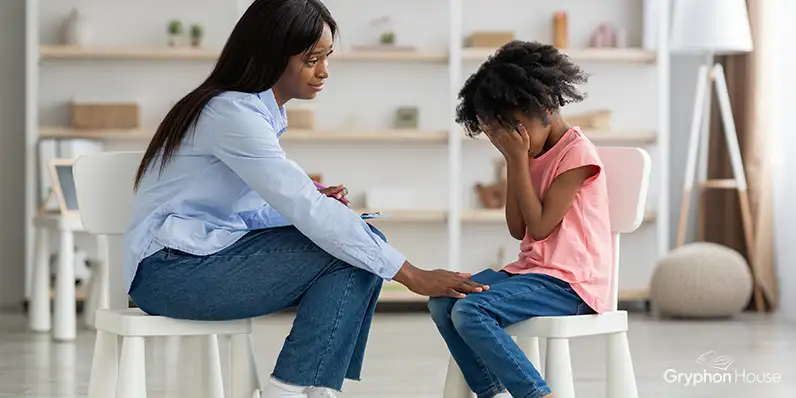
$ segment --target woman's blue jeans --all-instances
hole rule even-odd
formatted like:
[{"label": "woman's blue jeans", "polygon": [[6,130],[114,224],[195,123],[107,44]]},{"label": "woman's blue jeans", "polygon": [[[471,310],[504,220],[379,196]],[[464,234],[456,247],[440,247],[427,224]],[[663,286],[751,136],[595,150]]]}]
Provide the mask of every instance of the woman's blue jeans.
[{"label": "woman's blue jeans", "polygon": [[295,321],[276,362],[273,377],[294,385],[324,387],[340,390],[345,379],[359,380],[371,322],[383,281],[374,274],[342,262],[324,251],[292,226],[250,232],[232,246],[210,256],[197,256],[166,248],[145,259],[140,265],[131,287],[130,295],[138,307],[150,314],[182,319],[203,320],[223,320],[251,318],[274,313],[297,306]]}]

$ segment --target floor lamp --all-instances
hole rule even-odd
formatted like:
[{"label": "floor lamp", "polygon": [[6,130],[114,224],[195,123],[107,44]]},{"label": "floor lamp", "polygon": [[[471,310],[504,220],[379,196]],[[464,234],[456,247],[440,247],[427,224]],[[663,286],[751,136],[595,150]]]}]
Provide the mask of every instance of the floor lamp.
[{"label": "floor lamp", "polygon": [[[758,311],[764,310],[764,303],[756,270],[753,250],[754,244],[752,219],[746,179],[723,67],[714,61],[715,55],[751,52],[753,45],[746,0],[675,0],[671,44],[672,52],[699,54],[705,57],[705,62],[699,69],[686,164],[681,211],[677,235],[677,246],[685,245],[691,195],[694,189],[697,170],[697,160],[701,161],[701,169],[696,183],[701,204],[705,189],[736,189],[739,196],[744,237],[751,268],[754,275],[754,301]],[[726,144],[729,152],[733,175],[733,179],[707,179],[707,161],[709,137],[710,95],[713,87],[717,96]],[[699,206],[698,217],[703,219],[703,206]]]}]

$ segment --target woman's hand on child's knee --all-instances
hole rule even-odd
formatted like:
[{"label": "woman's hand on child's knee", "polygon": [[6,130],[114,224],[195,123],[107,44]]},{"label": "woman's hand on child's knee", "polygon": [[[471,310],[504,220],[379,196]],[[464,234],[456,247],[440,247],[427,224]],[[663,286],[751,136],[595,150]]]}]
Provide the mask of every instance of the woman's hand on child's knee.
[{"label": "woman's hand on child's knee", "polygon": [[412,291],[423,296],[434,297],[444,297],[463,298],[469,293],[476,293],[488,290],[488,286],[469,279],[470,274],[439,270],[428,271],[419,269],[406,262],[394,279],[408,287]]}]

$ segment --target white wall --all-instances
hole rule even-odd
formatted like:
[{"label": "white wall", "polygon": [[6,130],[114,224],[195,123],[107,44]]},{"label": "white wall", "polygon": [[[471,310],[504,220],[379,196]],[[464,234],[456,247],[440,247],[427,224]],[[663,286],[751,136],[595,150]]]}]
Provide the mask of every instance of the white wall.
[{"label": "white wall", "polygon": [[24,255],[24,166],[25,139],[24,130],[24,113],[25,23],[25,0],[2,0],[0,4],[0,69],[0,222],[2,226],[0,230],[0,308],[18,306],[24,295],[23,283],[24,275],[23,261]]}]

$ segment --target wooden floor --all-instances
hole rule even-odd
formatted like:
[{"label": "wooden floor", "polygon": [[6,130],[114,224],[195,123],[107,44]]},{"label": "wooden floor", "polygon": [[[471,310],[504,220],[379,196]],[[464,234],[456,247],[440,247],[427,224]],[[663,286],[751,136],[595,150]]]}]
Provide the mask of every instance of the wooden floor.
[{"label": "wooden floor", "polygon": [[[786,323],[773,316],[746,315],[731,321],[683,321],[661,320],[640,313],[632,315],[630,340],[641,397],[794,397],[796,387],[796,325]],[[440,398],[448,354],[427,314],[378,313],[373,327],[365,364],[364,381],[347,383],[340,398]],[[26,318],[21,314],[0,314],[0,397],[62,398],[85,397],[93,347],[94,332],[82,329],[75,343],[52,343],[47,335],[30,334],[26,330]],[[572,349],[578,397],[605,398],[602,360],[606,345],[599,339],[590,338],[573,341]],[[267,377],[283,340],[291,325],[292,315],[283,314],[256,320],[254,340],[261,378]],[[163,360],[163,342],[155,340],[147,352],[149,397],[175,397],[169,381],[176,368]],[[710,352],[731,357],[732,363],[727,370],[733,377],[714,383],[705,381],[695,386],[685,384],[695,376],[710,376],[721,371],[697,362],[698,356]],[[666,380],[668,374],[680,374],[680,380]],[[746,371],[747,381],[734,377]],[[767,374],[775,380],[762,380]]]}]

